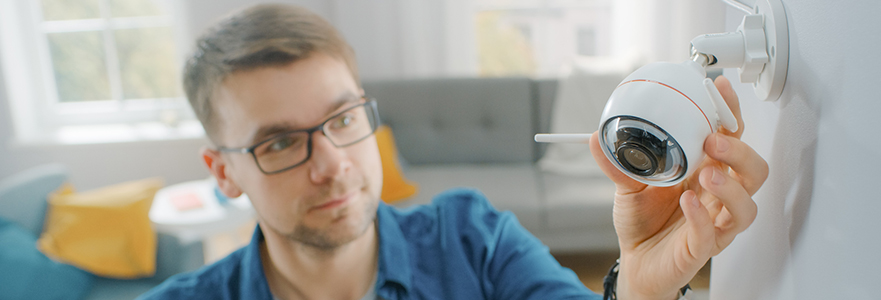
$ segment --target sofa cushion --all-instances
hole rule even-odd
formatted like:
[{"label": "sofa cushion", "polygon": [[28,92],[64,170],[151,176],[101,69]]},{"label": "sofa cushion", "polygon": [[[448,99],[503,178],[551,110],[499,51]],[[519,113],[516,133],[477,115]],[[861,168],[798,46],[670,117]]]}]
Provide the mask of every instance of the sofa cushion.
[{"label": "sofa cushion", "polygon": [[401,155],[409,164],[502,163],[533,162],[535,145],[533,139],[535,129],[532,82],[526,78],[443,78],[404,80],[367,81],[362,84],[367,94],[377,99],[381,121],[389,125],[394,131]]},{"label": "sofa cushion", "polygon": [[183,272],[194,271],[203,265],[204,260],[202,243],[200,242],[182,244],[178,238],[168,234],[158,233],[157,238],[157,260],[156,273],[153,277],[130,280],[126,279],[116,279],[100,277],[95,277],[92,287],[85,299],[92,300],[104,300],[135,299],[161,283],[170,276]]},{"label": "sofa cushion", "polygon": [[420,189],[418,194],[405,201],[397,202],[395,206],[404,207],[416,204],[429,204],[433,197],[441,192],[452,188],[461,187],[475,188],[484,193],[491,204],[500,211],[511,211],[526,229],[532,231],[540,230],[544,225],[544,207],[541,202],[541,198],[537,184],[538,180],[532,163],[520,164],[462,164],[440,165],[411,165],[404,172],[407,177],[419,184]]},{"label": "sofa cushion", "polygon": [[603,175],[584,176],[562,175],[553,173],[541,172],[540,176],[545,188],[545,196],[548,212],[548,228],[553,230],[579,228],[592,228],[605,226],[612,227],[612,211],[616,189],[614,183]]},{"label": "sofa cushion", "polygon": [[13,299],[82,299],[91,287],[93,276],[88,273],[73,266],[53,261],[36,249],[36,236],[27,230],[16,224],[0,218],[0,286],[2,290],[0,294],[0,300]]},{"label": "sofa cushion", "polygon": [[77,266],[100,276],[129,279],[153,276],[155,271],[156,261],[156,237],[148,215],[155,193],[164,185],[159,177],[117,184],[85,192],[75,193],[70,189],[60,191],[50,196],[50,206],[46,220],[46,227],[38,242],[40,250],[51,257]]},{"label": "sofa cushion", "polygon": [[[600,121],[601,114],[609,97],[618,85],[627,75],[633,71],[636,64],[632,63],[632,59],[580,59],[575,61],[571,73],[564,79],[559,82],[559,87],[550,117],[550,132],[563,133],[591,133],[597,129]],[[591,154],[587,143],[556,143],[547,145],[547,151],[538,164],[543,171],[549,171],[564,174],[589,175],[603,175]]]},{"label": "sofa cushion", "polygon": [[577,250],[617,250],[617,237],[613,226],[612,213],[616,189],[614,183],[604,175],[588,175],[582,176],[566,175],[544,172],[539,172],[539,176],[544,188],[547,216],[547,234],[540,235],[541,239],[553,249],[562,251]]}]

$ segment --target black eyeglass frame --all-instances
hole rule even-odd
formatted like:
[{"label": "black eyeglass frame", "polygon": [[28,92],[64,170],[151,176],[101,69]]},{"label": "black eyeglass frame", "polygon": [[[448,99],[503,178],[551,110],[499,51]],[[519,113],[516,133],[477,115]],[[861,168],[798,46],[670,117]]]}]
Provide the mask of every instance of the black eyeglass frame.
[{"label": "black eyeglass frame", "polygon": [[[370,134],[349,143],[338,145],[331,139],[328,140],[336,147],[340,148],[349,146],[357,143],[373,135],[381,123],[378,112],[376,100],[367,96],[363,96],[360,98],[368,101],[355,105],[329,117],[316,126],[308,128],[293,130],[276,134],[249,147],[237,148],[218,147],[216,151],[232,153],[250,154],[258,168],[264,174],[269,175],[281,173],[297,167],[307,162],[311,157],[313,150],[313,133],[320,130],[326,137],[328,136],[324,129],[325,125],[330,121],[345,113],[362,106],[369,106],[373,113],[373,122]],[[303,132],[307,133],[307,155],[302,161],[291,166],[274,171],[268,172],[261,166],[255,152],[256,148],[279,137],[289,135],[298,132]]]}]

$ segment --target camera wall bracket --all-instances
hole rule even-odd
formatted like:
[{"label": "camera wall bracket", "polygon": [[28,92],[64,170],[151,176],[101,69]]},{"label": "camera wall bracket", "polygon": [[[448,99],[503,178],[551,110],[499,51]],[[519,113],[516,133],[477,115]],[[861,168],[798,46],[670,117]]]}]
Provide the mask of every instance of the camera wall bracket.
[{"label": "camera wall bracket", "polygon": [[692,40],[691,56],[702,55],[707,56],[707,68],[737,68],[741,83],[752,83],[757,97],[764,101],[776,101],[782,92],[787,75],[789,55],[789,37],[788,26],[785,11],[781,0],[757,0],[752,14],[746,15],[736,32],[732,32],[701,35]]}]

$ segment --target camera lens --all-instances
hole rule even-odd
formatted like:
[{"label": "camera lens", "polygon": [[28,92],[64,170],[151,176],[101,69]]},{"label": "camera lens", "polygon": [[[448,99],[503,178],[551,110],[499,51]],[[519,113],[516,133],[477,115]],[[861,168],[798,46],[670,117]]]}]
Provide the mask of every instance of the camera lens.
[{"label": "camera lens", "polygon": [[629,147],[627,148],[623,148],[618,152],[620,158],[628,163],[633,168],[642,172],[651,171],[656,168],[656,164],[645,151],[636,147],[631,148]]},{"label": "camera lens", "polygon": [[630,141],[626,141],[617,148],[616,155],[624,168],[638,175],[645,176],[652,175],[657,171],[658,165],[658,159],[644,146]]},{"label": "camera lens", "polygon": [[632,116],[616,116],[605,121],[601,127],[600,143],[603,147],[604,154],[619,167],[619,169],[637,180],[648,183],[658,183],[671,182],[682,178],[687,170],[688,165],[681,147],[677,141],[658,126],[644,119]]}]

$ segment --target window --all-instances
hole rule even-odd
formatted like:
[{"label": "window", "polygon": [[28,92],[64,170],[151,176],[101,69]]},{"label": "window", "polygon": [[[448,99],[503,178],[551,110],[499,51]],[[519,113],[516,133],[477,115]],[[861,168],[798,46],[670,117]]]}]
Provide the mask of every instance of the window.
[{"label": "window", "polygon": [[478,53],[478,68],[480,76],[556,76],[578,56],[601,56],[610,54],[611,18],[611,0],[477,0],[475,18]]},{"label": "window", "polygon": [[[69,141],[77,136],[82,137],[89,129],[110,128],[126,139],[138,139],[138,128],[151,128],[149,136],[157,137],[157,124],[175,127],[181,120],[194,119],[182,94],[180,74],[182,64],[176,44],[171,13],[171,2],[162,0],[5,0],[1,3],[5,13],[0,12],[0,22],[3,51],[3,71],[16,124],[16,134],[19,139],[48,139]],[[134,132],[126,131],[119,128],[131,128]]]}]

